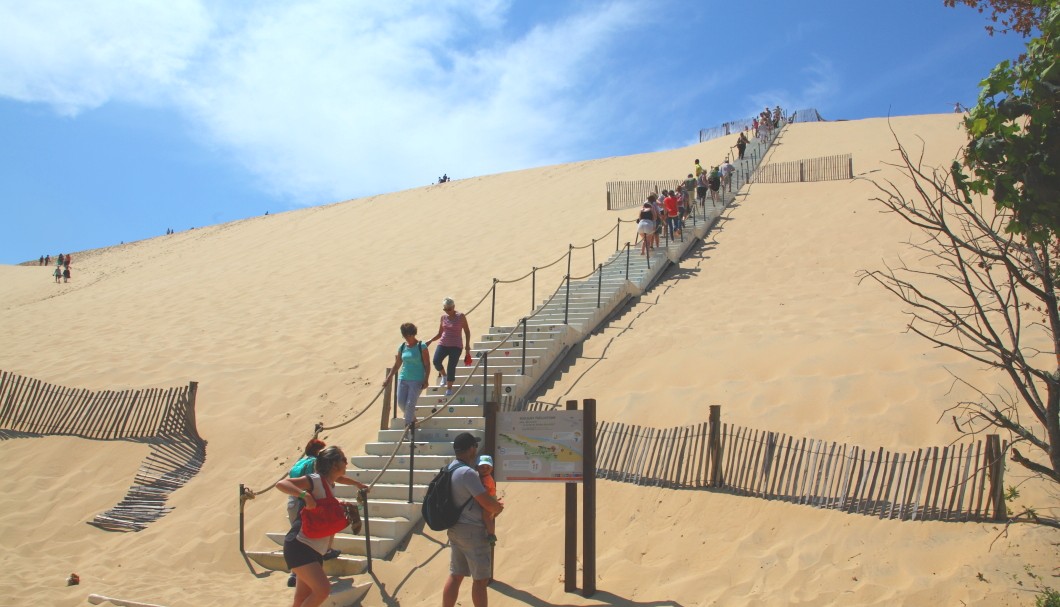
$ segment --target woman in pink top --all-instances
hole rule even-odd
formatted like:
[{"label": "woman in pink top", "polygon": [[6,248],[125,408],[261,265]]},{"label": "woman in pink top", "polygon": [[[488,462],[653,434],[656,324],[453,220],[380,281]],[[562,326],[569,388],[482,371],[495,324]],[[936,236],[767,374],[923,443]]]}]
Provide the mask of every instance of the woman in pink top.
[{"label": "woman in pink top", "polygon": [[[455,379],[455,370],[462,352],[466,352],[466,356],[470,359],[470,330],[465,315],[455,311],[455,301],[448,297],[443,300],[443,310],[445,314],[441,316],[438,333],[426,342],[428,346],[435,341],[439,342],[433,358],[433,364],[439,374],[439,386],[444,382],[447,387],[445,396],[451,396]],[[447,359],[447,364],[443,370],[442,362]]]}]

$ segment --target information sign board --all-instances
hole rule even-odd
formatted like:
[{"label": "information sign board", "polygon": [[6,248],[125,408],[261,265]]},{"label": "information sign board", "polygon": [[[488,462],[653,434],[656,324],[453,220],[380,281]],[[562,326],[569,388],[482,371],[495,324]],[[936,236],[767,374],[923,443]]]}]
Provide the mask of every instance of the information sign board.
[{"label": "information sign board", "polygon": [[557,410],[530,412],[500,412],[497,417],[497,433],[494,475],[498,482],[531,481],[578,482],[583,481],[584,418],[581,410]]}]

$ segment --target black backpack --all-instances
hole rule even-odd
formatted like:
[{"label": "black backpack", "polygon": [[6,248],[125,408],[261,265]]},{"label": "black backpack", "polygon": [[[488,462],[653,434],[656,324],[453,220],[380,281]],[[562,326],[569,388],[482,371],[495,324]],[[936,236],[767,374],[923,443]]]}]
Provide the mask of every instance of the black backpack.
[{"label": "black backpack", "polygon": [[459,461],[456,466],[447,465],[442,468],[428,486],[421,509],[422,516],[427,525],[433,530],[439,531],[447,529],[456,524],[463,510],[473,498],[469,498],[463,505],[458,506],[453,502],[452,487],[452,476],[454,471],[467,464]]}]

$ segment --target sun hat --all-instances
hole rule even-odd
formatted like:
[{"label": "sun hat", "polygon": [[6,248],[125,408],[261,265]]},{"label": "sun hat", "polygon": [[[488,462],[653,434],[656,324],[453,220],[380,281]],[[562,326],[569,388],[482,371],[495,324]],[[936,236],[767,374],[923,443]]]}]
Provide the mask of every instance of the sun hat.
[{"label": "sun hat", "polygon": [[483,455],[479,457],[478,466],[485,465],[492,467],[494,467],[494,463],[492,457],[488,455]]}]

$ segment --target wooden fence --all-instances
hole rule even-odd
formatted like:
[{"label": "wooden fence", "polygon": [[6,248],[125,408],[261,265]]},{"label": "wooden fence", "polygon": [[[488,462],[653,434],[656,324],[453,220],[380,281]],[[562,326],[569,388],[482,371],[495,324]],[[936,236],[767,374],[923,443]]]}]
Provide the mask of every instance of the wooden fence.
[{"label": "wooden fence", "polygon": [[659,429],[603,421],[597,425],[597,477],[619,481],[675,488],[718,488],[741,494],[867,515],[904,520],[1005,520],[1006,510],[1003,493],[1004,454],[1008,446],[995,435],[964,444],[924,448],[903,452],[876,450],[720,423],[720,408],[711,407],[711,422],[689,426]]},{"label": "wooden fence", "polygon": [[148,438],[163,435],[189,435],[197,437],[194,415],[195,382],[184,388],[152,389],[116,391],[95,391],[57,386],[35,379],[0,370],[0,430],[29,434],[50,435],[67,435],[104,440]]},{"label": "wooden fence", "polygon": [[66,435],[98,440],[129,440],[151,444],[151,452],[142,464],[125,498],[111,509],[93,518],[89,523],[108,530],[139,531],[173,509],[165,505],[169,494],[181,487],[198,473],[204,463],[206,442],[198,435],[195,418],[196,381],[182,388],[105,391],[66,388],[0,370],[0,439],[56,435]]},{"label": "wooden fence", "polygon": [[811,182],[829,180],[853,179],[852,154],[843,154],[831,156],[821,157],[778,163],[765,164],[757,168],[753,173],[750,181],[760,183],[776,183]]},{"label": "wooden fence", "polygon": [[607,210],[623,209],[641,206],[649,194],[654,193],[658,194],[662,189],[675,190],[682,184],[683,180],[673,179],[669,180],[651,180],[617,181],[607,182],[606,186],[607,192]]}]

